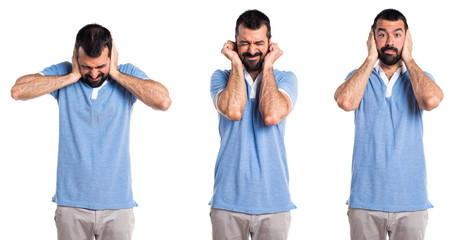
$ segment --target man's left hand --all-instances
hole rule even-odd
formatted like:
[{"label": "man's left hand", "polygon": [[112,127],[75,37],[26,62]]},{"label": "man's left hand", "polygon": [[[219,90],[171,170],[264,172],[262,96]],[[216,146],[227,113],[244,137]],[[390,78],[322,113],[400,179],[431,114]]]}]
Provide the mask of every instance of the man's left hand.
[{"label": "man's left hand", "polygon": [[264,67],[273,67],[274,62],[280,57],[283,55],[283,51],[279,48],[278,44],[271,41],[269,43],[269,51],[266,56],[264,60]]},{"label": "man's left hand", "polygon": [[109,73],[112,78],[115,78],[118,73],[119,75],[118,64],[118,52],[115,45],[114,41],[112,42],[111,59],[110,68]]},{"label": "man's left hand", "polygon": [[412,50],[413,44],[411,34],[409,28],[406,33],[406,37],[402,52],[402,59],[405,63],[406,62],[412,59],[411,53],[412,55]]}]

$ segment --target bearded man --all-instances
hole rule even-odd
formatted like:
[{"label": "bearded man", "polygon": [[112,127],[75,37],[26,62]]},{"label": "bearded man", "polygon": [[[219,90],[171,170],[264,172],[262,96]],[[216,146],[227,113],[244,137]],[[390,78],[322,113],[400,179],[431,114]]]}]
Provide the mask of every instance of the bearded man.
[{"label": "bearded man", "polygon": [[90,24],[85,26],[77,33],[72,62],[63,62],[46,68],[39,73],[22,76],[16,82],[11,91],[12,97],[17,100],[28,100],[47,94],[51,95],[58,101],[59,115],[59,145],[56,192],[52,200],[57,204],[55,219],[59,240],[85,239],[90,240],[95,239],[131,240],[134,223],[133,208],[138,204],[133,200],[129,148],[129,139],[130,119],[133,105],[138,99],[151,108],[164,111],[168,109],[171,103],[167,89],[161,84],[148,78],[146,74],[132,64],[118,64],[118,53],[109,30],[97,24]]},{"label": "bearded man", "polygon": [[368,56],[360,68],[350,73],[344,83],[336,89],[335,98],[340,108],[346,111],[355,110],[355,136],[352,166],[352,179],[348,213],[351,231],[351,239],[385,240],[388,235],[391,240],[423,240],[428,218],[427,209],[432,207],[427,197],[425,159],[423,145],[423,128],[422,116],[423,110],[430,111],[438,106],[443,98],[443,94],[431,75],[422,71],[412,57],[412,40],[405,16],[397,10],[387,9],[378,14],[371,29],[367,44]]},{"label": "bearded man", "polygon": [[293,108],[297,97],[297,79],[292,72],[279,71],[273,68],[274,63],[283,53],[276,42],[272,41],[269,17],[257,10],[250,10],[243,13],[236,22],[235,41],[227,41],[220,52],[231,61],[231,70],[217,70],[211,78],[211,96],[218,111],[221,142],[215,169],[214,193],[210,203],[212,207],[210,212],[214,240],[236,239],[245,240],[250,238],[258,240],[280,240],[287,239],[290,222],[290,210],[295,208],[290,198],[288,182],[289,182],[284,137],[285,120]]}]

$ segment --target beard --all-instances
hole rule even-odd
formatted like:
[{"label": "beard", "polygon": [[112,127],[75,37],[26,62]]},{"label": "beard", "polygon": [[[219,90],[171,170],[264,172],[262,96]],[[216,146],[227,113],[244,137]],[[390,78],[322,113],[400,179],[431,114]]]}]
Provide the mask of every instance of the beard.
[{"label": "beard", "polygon": [[[242,62],[245,67],[245,69],[249,72],[257,71],[261,69],[263,64],[264,59],[265,57],[262,52],[256,52],[255,54],[251,55],[250,53],[246,52],[244,52],[241,56],[240,58]],[[255,56],[260,56],[260,58],[256,61],[252,61],[246,59],[249,57],[257,57]]]},{"label": "beard", "polygon": [[[379,50],[378,51],[379,58],[383,64],[390,66],[394,65],[400,61],[402,56],[402,51],[399,52],[397,48],[389,46],[384,46],[386,47],[383,47]],[[395,55],[383,53],[388,50],[393,50],[395,53]]]},{"label": "beard", "polygon": [[109,78],[109,73],[105,75],[102,73],[99,74],[96,78],[96,79],[100,78],[100,80],[98,81],[93,81],[93,79],[90,75],[90,73],[86,73],[82,78],[82,81],[91,87],[94,88],[100,87],[104,82],[105,81]]}]

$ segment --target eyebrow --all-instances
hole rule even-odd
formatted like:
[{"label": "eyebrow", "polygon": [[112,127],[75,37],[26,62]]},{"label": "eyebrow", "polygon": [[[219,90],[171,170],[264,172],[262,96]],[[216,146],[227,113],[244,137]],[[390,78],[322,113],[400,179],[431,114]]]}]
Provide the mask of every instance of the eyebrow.
[{"label": "eyebrow", "polygon": [[[254,44],[259,43],[265,43],[265,41],[264,40],[261,40],[253,42]],[[241,40],[240,43],[252,43],[249,41],[245,40]]]},{"label": "eyebrow", "polygon": [[[403,29],[401,28],[396,28],[394,31],[394,32],[401,31],[403,32]],[[382,31],[387,32],[385,28],[378,28],[378,31]]]},{"label": "eyebrow", "polygon": [[82,65],[82,67],[93,69],[95,68],[98,69],[105,67],[107,64],[103,64],[95,67],[91,67],[86,65]]}]

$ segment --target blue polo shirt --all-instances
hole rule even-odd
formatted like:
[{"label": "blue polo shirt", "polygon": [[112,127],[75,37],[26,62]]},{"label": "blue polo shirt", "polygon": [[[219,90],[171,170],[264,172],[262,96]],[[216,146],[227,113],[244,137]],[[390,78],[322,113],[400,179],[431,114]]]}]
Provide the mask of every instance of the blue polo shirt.
[{"label": "blue polo shirt", "polygon": [[[378,65],[371,74],[359,107],[355,111],[355,138],[352,165],[352,172],[351,191],[348,205],[353,208],[357,208],[390,212],[411,211],[424,210],[432,207],[427,195],[427,186],[425,160],[423,145],[423,124],[422,117],[423,111],[419,107],[414,95],[409,75],[405,68],[399,69],[389,83],[380,76],[385,76],[381,69]],[[349,73],[348,78],[356,71]],[[432,75],[426,74],[433,80]]]},{"label": "blue polo shirt", "polygon": [[[272,213],[288,211],[295,208],[290,198],[288,171],[284,138],[286,118],[278,124],[273,126],[266,126],[261,116],[258,105],[260,88],[261,73],[254,82],[245,70],[245,78],[247,93],[247,102],[241,120],[233,121],[219,113],[219,133],[221,138],[220,147],[215,168],[213,197],[209,204],[215,208],[251,214],[257,214]],[[297,97],[297,78],[292,72],[273,70],[278,89],[288,95],[292,101],[294,107]],[[217,94],[227,86],[230,71],[217,70],[211,77],[211,97],[215,102]]]},{"label": "blue polo shirt", "polygon": [[[101,88],[92,88],[82,81],[77,82],[52,92],[51,95],[57,100],[59,109],[59,144],[56,193],[52,200],[59,205],[99,210],[106,209],[118,209],[131,208],[138,205],[133,201],[129,149],[129,140],[130,118],[133,104],[136,100],[135,96],[110,77]],[[72,71],[72,63],[64,62],[44,69],[41,74],[46,76],[57,75],[66,75]],[[142,71],[130,64],[119,65],[120,72],[142,79],[148,78]]]}]

